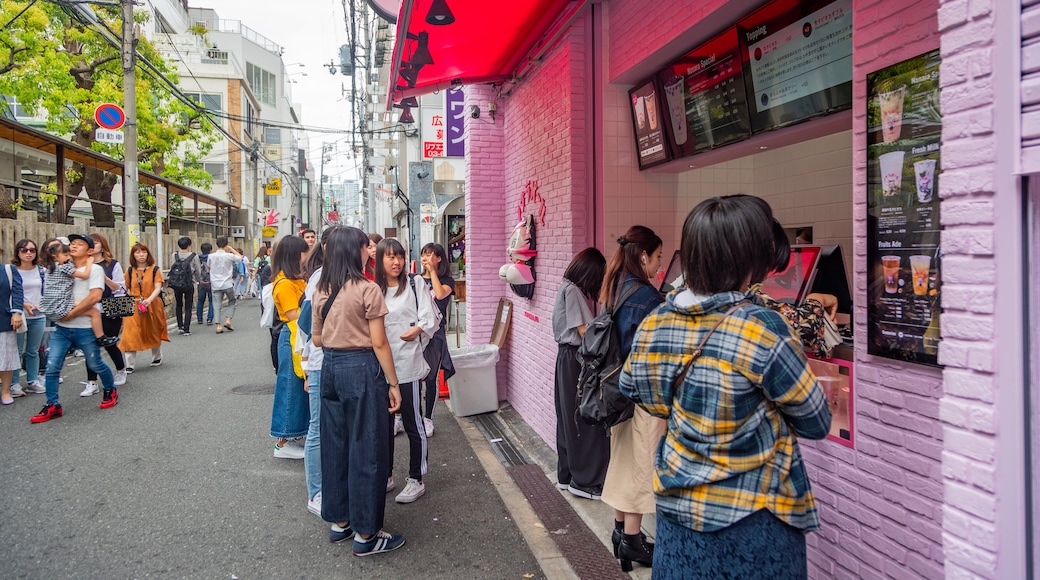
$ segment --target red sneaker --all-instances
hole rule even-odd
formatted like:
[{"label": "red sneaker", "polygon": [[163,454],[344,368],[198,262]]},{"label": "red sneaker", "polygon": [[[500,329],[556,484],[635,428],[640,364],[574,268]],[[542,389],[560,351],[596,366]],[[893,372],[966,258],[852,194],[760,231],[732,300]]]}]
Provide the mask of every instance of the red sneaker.
[{"label": "red sneaker", "polygon": [[104,391],[103,396],[98,408],[105,409],[113,407],[117,404],[118,395],[117,392],[118,391],[114,388],[109,391]]},{"label": "red sneaker", "polygon": [[31,417],[30,420],[33,423],[39,423],[46,422],[52,419],[62,417],[63,413],[62,408],[60,404],[46,404],[38,414]]}]

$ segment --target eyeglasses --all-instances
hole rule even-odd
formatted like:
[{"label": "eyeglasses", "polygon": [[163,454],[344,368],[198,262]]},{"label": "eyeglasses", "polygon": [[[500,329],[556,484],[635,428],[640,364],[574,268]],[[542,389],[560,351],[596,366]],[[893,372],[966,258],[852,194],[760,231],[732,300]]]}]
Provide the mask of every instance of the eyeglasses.
[{"label": "eyeglasses", "polygon": [[32,248],[24,247],[19,250],[19,252],[24,253],[35,253],[38,251],[34,248]]}]

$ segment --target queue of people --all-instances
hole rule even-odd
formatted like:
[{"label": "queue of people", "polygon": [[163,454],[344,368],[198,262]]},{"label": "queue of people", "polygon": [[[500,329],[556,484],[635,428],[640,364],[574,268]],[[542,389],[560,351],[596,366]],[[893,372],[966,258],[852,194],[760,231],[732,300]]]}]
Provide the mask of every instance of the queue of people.
[{"label": "queue of people", "polygon": [[[807,577],[805,534],[820,528],[816,507],[796,438],[823,439],[830,429],[830,410],[802,349],[825,355],[834,344],[825,336],[825,319],[834,317],[834,296],[813,295],[798,307],[778,302],[761,293],[761,283],[771,272],[784,270],[790,257],[787,239],[766,202],[754,196],[736,195],[707,199],[690,212],[683,225],[680,255],[684,285],[662,297],[653,282],[661,264],[662,240],[646,227],[634,226],[618,239],[618,247],[609,263],[593,247],[582,251],[571,262],[557,293],[552,329],[559,347],[556,376],[558,487],[578,497],[601,500],[614,508],[613,549],[625,572],[635,563],[654,567],[654,578]],[[620,392],[635,404],[632,416],[607,430],[597,425],[585,425],[577,414],[578,348],[593,315],[590,303],[597,299],[612,315],[625,364],[620,376]],[[655,543],[649,542],[641,527],[644,514],[656,513]]]}]

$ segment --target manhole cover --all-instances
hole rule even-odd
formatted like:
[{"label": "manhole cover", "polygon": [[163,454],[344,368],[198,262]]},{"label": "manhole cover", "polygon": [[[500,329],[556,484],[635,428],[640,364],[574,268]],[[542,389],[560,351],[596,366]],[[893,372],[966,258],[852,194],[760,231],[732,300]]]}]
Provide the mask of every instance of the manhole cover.
[{"label": "manhole cover", "polygon": [[247,384],[235,387],[231,389],[231,394],[244,395],[273,395],[275,390],[274,384]]}]

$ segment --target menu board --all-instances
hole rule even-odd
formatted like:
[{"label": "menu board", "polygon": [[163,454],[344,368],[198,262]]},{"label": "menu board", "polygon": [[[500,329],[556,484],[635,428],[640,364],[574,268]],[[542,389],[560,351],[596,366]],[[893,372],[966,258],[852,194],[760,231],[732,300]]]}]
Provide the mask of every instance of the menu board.
[{"label": "menu board", "polygon": [[867,75],[868,299],[868,354],[927,364],[936,364],[940,332],[941,251],[940,246],[941,219],[937,185],[941,169],[940,154],[942,124],[939,95],[940,52],[933,51]]},{"label": "menu board", "polygon": [[668,121],[666,125],[670,144],[677,157],[689,155],[725,145],[750,137],[750,123],[746,99],[746,92],[736,30],[732,28],[725,33],[688,53],[660,73],[659,81],[664,91]]},{"label": "menu board", "polygon": [[655,81],[651,79],[633,89],[629,93],[633,124],[635,135],[640,170],[669,161],[671,158],[669,149],[666,145],[659,104],[660,96]]},{"label": "menu board", "polygon": [[747,78],[747,94],[752,132],[764,131],[806,120],[815,116],[852,107],[852,0],[775,0],[736,23]]}]

